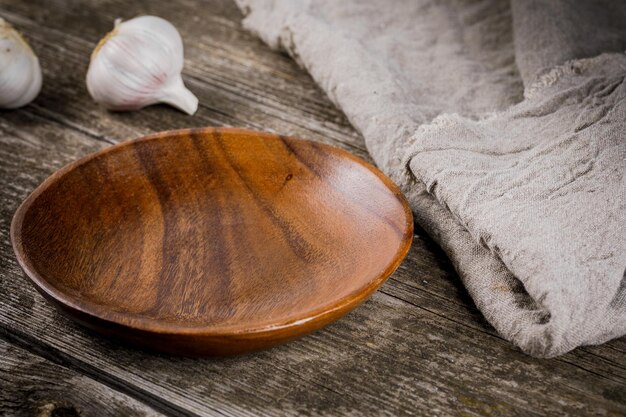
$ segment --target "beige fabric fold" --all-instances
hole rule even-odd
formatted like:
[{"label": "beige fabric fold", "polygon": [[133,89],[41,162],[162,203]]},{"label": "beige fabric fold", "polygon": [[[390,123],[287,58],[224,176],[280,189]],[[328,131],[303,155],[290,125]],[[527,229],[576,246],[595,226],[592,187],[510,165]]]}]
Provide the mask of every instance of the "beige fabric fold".
[{"label": "beige fabric fold", "polygon": [[547,357],[559,355],[581,345],[599,343],[626,334],[626,54],[626,7],[625,3],[589,2],[575,9],[573,1],[541,2],[466,1],[352,0],[348,1],[236,0],[246,15],[244,25],[272,47],[284,50],[302,65],[363,135],[368,148],[379,167],[401,186],[412,206],[417,221],[446,251],[479,309],[500,334],[531,355]]}]

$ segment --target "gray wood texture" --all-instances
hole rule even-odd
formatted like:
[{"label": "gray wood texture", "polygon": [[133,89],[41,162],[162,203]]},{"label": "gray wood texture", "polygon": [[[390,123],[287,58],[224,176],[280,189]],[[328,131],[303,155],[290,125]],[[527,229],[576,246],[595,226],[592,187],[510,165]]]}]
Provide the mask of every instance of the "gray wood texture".
[{"label": "gray wood texture", "polygon": [[80,373],[73,371],[0,339],[0,415],[18,417],[36,415],[40,417],[71,417],[76,416],[113,417],[117,416],[138,417],[154,417],[162,415],[144,404],[126,395],[120,393]]},{"label": "gray wood texture", "polygon": [[[9,239],[10,220],[19,203],[48,175],[78,157],[125,139],[161,130],[208,125],[246,127],[299,136],[339,146],[369,160],[362,139],[302,70],[286,57],[272,51],[240,27],[240,13],[230,0],[79,1],[75,0],[0,0],[0,15],[22,30],[39,56],[44,72],[44,87],[36,102],[22,109],[0,113],[0,333],[2,356],[0,379],[11,386],[35,384],[34,392],[46,399],[67,390],[65,406],[81,409],[88,395],[101,401],[110,393],[110,403],[147,413],[153,410],[168,415],[222,416],[289,415],[449,415],[468,416],[563,415],[626,416],[626,337],[598,346],[581,348],[556,359],[540,360],[529,357],[498,336],[475,308],[446,257],[418,228],[409,257],[381,290],[351,314],[323,330],[289,344],[255,354],[225,359],[196,359],[164,356],[128,347],[87,332],[58,313],[28,284],[14,258]],[[89,99],[84,82],[89,54],[117,17],[128,18],[144,13],[165,17],[178,27],[186,44],[184,80],[201,101],[197,115],[190,117],[165,106],[154,106],[135,113],[110,113],[98,107]],[[14,399],[2,395],[0,409]],[[24,397],[24,391],[14,388],[14,398]],[[62,378],[44,377],[57,369]],[[101,385],[107,386],[100,396],[93,391]]]}]

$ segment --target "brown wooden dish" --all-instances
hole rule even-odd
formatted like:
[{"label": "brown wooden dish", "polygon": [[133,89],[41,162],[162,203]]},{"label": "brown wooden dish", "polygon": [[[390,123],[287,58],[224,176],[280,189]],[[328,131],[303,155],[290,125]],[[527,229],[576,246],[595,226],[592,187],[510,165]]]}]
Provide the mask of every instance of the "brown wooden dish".
[{"label": "brown wooden dish", "polygon": [[181,354],[232,354],[269,347],[322,327],[355,307],[383,283],[405,257],[412,239],[413,225],[410,209],[397,187],[375,168],[347,152],[317,143],[244,130],[207,128],[162,133],[116,145],[64,167],[41,184],[19,207],[12,222],[11,235],[17,259],[38,290],[77,321],[99,332],[157,350]]}]

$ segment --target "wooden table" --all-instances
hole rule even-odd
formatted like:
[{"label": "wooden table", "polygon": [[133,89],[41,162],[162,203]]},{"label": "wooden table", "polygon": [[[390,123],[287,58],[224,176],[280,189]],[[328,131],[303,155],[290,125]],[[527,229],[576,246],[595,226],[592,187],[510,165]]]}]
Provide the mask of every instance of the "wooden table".
[{"label": "wooden table", "polygon": [[[626,415],[626,337],[600,346],[580,348],[557,359],[541,360],[528,357],[498,335],[476,309],[444,254],[419,228],[409,257],[378,293],[347,317],[315,334],[268,351],[226,359],[192,359],[159,355],[124,346],[89,333],[59,314],[24,280],[9,243],[9,226],[12,215],[25,196],[53,171],[81,156],[126,139],[161,130],[201,126],[240,126],[294,135],[336,145],[369,160],[363,141],[303,70],[286,57],[271,50],[240,27],[240,13],[230,0],[77,1],[73,0],[0,0],[0,15],[22,30],[39,56],[44,72],[44,89],[36,101],[23,109],[0,113],[0,415],[85,416],[196,415],[237,416],[272,415],[507,415]],[[192,118],[163,105],[132,113],[108,113],[93,103],[87,93],[84,81],[90,52],[117,17],[128,18],[144,13],[166,17],[178,27],[186,43],[184,80],[200,99],[200,109]]]}]

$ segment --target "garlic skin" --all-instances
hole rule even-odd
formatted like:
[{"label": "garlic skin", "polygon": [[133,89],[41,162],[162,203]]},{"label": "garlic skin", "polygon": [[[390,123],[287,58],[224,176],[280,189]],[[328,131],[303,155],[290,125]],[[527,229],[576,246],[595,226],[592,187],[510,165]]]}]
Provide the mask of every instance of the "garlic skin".
[{"label": "garlic skin", "polygon": [[0,108],[11,109],[21,107],[31,102],[39,94],[42,84],[42,74],[38,58],[23,37],[4,19],[0,18]]},{"label": "garlic skin", "polygon": [[152,16],[141,16],[124,22],[120,19],[116,19],[114,29],[103,38],[93,51],[86,79],[87,89],[95,101],[103,105],[108,109],[118,111],[137,110],[149,105],[159,103],[167,103],[191,115],[197,110],[199,99],[184,86],[181,76],[183,65],[183,44],[179,33],[173,25],[160,17]]}]

